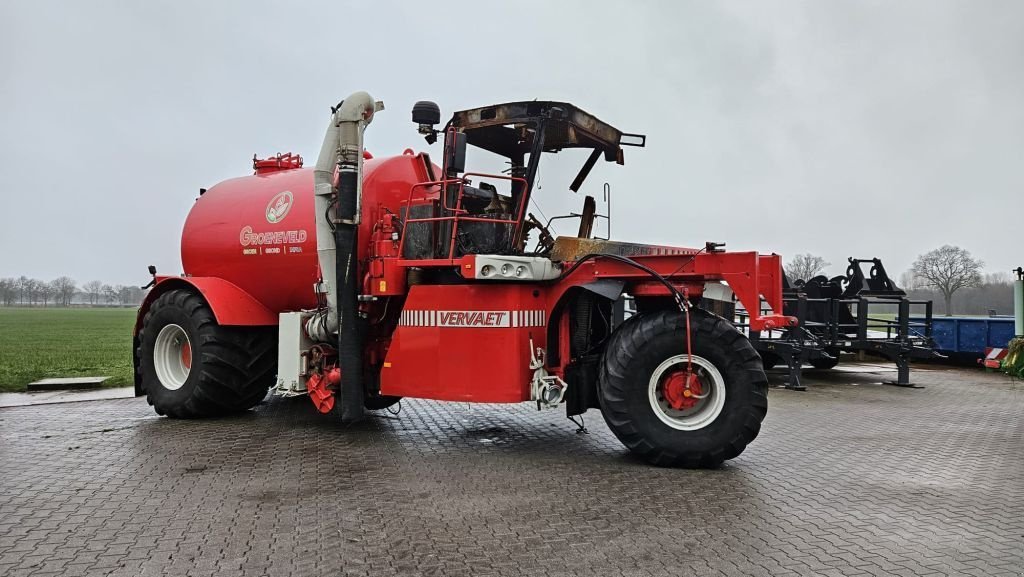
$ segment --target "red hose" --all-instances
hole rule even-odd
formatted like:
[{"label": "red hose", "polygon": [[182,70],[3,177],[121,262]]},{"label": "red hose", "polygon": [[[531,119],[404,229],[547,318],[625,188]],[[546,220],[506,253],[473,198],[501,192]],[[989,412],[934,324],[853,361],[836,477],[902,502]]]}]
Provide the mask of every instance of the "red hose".
[{"label": "red hose", "polygon": [[688,288],[684,287],[684,295],[685,305],[684,309],[686,329],[687,370],[687,387],[689,384],[690,378],[692,375],[692,364],[691,333],[690,316],[689,312],[690,304],[688,298]]}]

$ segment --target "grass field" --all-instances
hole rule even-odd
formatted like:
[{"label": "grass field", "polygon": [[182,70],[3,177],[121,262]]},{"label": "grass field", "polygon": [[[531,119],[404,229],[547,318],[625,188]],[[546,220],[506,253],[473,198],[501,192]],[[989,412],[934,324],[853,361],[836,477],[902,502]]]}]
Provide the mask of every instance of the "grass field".
[{"label": "grass field", "polygon": [[29,382],[45,377],[110,376],[105,385],[114,386],[130,385],[132,381],[132,328],[136,313],[135,309],[116,309],[0,308],[0,392],[23,391]]}]

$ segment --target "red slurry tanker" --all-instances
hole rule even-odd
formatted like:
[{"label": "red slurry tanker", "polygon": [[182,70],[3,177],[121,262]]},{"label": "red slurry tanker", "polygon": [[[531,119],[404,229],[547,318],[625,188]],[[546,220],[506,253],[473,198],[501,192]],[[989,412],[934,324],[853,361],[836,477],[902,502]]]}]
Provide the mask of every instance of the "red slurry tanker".
[{"label": "red slurry tanker", "polygon": [[[222,182],[201,193],[185,223],[181,246],[183,276],[156,276],[135,325],[136,390],[161,414],[184,419],[248,410],[268,394],[308,395],[314,408],[349,423],[407,397],[466,402],[501,403],[535,402],[540,409],[563,406],[570,417],[598,408],[612,431],[631,450],[657,465],[712,466],[739,455],[756,436],[767,408],[766,381],[757,352],[729,322],[697,307],[708,286],[726,284],[748,311],[775,310],[775,314],[752,313],[751,330],[790,326],[795,319],[781,315],[782,267],[779,256],[727,251],[713,242],[699,249],[629,243],[596,238],[604,218],[593,197],[585,195],[580,212],[564,216],[580,223],[576,236],[557,236],[529,211],[541,159],[565,149],[582,148],[591,153],[569,188],[576,193],[599,160],[623,163],[623,147],[645,145],[645,136],[624,133],[568,103],[541,101],[507,103],[457,112],[442,128],[439,106],[421,101],[413,107],[413,121],[430,144],[443,138],[444,152],[439,167],[425,152],[373,157],[363,149],[363,133],[383,105],[360,91],[334,107],[315,168],[303,168],[300,156],[284,155],[254,162],[255,174]],[[500,174],[475,173],[465,166],[468,147],[500,158],[509,168]],[[629,295],[638,313],[623,321],[618,304]]]}]

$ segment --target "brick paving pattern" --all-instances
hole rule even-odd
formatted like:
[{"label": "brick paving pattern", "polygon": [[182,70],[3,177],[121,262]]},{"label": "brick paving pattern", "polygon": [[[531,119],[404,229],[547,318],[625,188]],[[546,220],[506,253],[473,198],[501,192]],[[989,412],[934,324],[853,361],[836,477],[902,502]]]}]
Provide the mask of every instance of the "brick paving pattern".
[{"label": "brick paving pattern", "polygon": [[926,389],[906,389],[868,384],[882,375],[808,373],[809,392],[771,391],[769,416],[758,440],[739,458],[712,472],[651,468],[630,457],[593,410],[586,414],[590,435],[578,435],[562,411],[537,412],[531,405],[488,406],[407,401],[399,417],[382,414],[348,430],[314,413],[307,399],[271,399],[249,414],[220,420],[176,421],[156,417],[142,398],[0,409],[0,576],[103,575],[131,576],[569,575],[1024,575],[1024,384],[977,371],[937,370],[913,374]]}]

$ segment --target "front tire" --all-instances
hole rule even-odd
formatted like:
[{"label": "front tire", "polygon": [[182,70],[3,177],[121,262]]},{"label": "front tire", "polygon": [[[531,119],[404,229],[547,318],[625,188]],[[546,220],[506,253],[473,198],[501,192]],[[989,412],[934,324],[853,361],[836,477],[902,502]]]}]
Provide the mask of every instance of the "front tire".
[{"label": "front tire", "polygon": [[737,456],[756,438],[767,409],[767,382],[760,358],[746,337],[725,320],[695,308],[690,313],[692,340],[692,373],[687,372],[685,315],[678,311],[659,311],[631,318],[616,331],[604,352],[598,386],[602,414],[612,431],[627,448],[650,463],[661,466],[714,467]]},{"label": "front tire", "polygon": [[227,327],[219,325],[207,303],[197,293],[179,289],[166,292],[154,301],[145,315],[138,339],[138,354],[141,389],[157,413],[175,418],[192,418],[216,416],[248,410],[261,401],[274,381],[276,369],[276,332],[273,327]]}]

